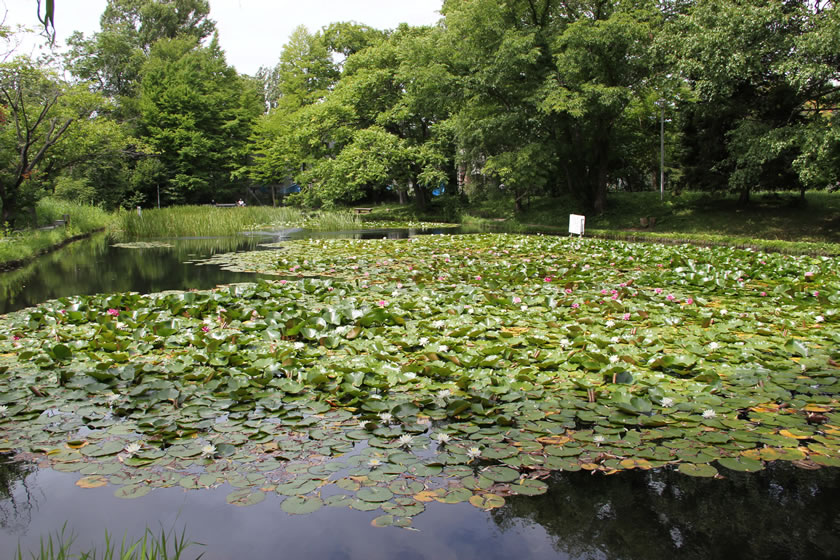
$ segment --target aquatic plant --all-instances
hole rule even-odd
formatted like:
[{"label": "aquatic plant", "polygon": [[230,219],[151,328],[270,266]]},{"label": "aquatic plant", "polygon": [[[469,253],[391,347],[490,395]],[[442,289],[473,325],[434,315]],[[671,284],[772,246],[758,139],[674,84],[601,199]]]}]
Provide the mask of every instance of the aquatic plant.
[{"label": "aquatic plant", "polygon": [[[0,449],[49,461],[54,469],[80,473],[80,487],[115,485],[118,498],[137,498],[159,487],[208,488],[227,483],[235,487],[227,502],[241,506],[259,503],[269,493],[283,496],[283,510],[297,515],[330,506],[382,512],[375,525],[408,526],[427,501],[466,502],[485,510],[502,506],[507,495],[545,493],[543,478],[558,470],[612,473],[632,469],[671,468],[691,476],[725,476],[728,470],[755,472],[771,461],[788,461],[803,468],[840,467],[840,416],[837,412],[840,328],[838,264],[833,260],[729,249],[630,244],[597,240],[487,234],[390,240],[316,240],[287,242],[279,250],[222,255],[207,261],[233,269],[275,274],[282,278],[210,290],[145,295],[124,293],[58,299],[0,319],[0,404],[8,408],[0,419]],[[328,486],[341,492],[323,497],[319,490]]]}]

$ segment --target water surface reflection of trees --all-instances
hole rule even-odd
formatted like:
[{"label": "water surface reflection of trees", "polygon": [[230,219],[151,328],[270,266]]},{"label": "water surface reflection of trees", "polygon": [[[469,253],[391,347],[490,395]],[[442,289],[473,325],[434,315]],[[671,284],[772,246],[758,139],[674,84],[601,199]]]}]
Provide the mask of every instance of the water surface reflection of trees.
[{"label": "water surface reflection of trees", "polygon": [[541,497],[512,497],[504,507],[492,513],[493,519],[504,532],[524,522],[540,524],[553,540],[556,550],[573,558],[590,559],[599,558],[645,560],[667,559],[756,558],[815,559],[840,557],[840,469],[802,470],[788,464],[778,463],[759,473],[728,473],[724,480],[693,478],[668,470],[623,472],[612,476],[594,475],[584,472],[555,474],[551,480],[549,492]]}]

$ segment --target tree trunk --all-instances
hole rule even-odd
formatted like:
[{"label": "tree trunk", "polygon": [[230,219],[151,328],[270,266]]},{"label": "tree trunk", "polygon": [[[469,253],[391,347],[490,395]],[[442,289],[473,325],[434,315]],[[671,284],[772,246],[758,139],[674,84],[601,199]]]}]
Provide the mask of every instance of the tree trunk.
[{"label": "tree trunk", "polygon": [[421,210],[425,210],[426,206],[426,201],[425,192],[421,185],[418,184],[415,180],[411,179],[409,182],[409,187],[413,188],[415,195],[417,207]]},{"label": "tree trunk", "polygon": [[408,201],[407,190],[397,185],[396,188],[399,198],[399,204],[402,205],[407,205]]},{"label": "tree trunk", "polygon": [[742,207],[749,205],[750,201],[750,187],[743,187],[740,192],[739,198],[738,205]]}]

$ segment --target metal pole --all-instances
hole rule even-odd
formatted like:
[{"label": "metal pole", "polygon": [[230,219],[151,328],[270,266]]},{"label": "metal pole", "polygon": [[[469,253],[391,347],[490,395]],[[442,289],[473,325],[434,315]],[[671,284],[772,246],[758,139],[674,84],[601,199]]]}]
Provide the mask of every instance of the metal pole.
[{"label": "metal pole", "polygon": [[160,195],[159,182],[157,185],[157,208],[160,209]]},{"label": "metal pole", "polygon": [[665,156],[664,145],[664,100],[661,106],[660,138],[660,201],[664,200],[664,160]]}]

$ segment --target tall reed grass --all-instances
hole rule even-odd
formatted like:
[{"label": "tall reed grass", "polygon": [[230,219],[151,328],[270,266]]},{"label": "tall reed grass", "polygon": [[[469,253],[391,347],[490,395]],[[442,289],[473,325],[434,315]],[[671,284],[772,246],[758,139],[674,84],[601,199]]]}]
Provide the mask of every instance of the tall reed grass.
[{"label": "tall reed grass", "polygon": [[142,238],[201,237],[236,235],[245,231],[275,227],[289,228],[296,227],[331,231],[361,227],[361,220],[350,212],[307,212],[294,208],[248,207],[219,208],[212,206],[178,206],[169,208],[144,210],[139,214],[135,211],[121,211],[117,217],[117,227],[125,238],[135,239]]},{"label": "tall reed grass", "polygon": [[[66,534],[66,523],[55,535],[51,534],[45,539],[41,538],[38,552],[25,557],[19,545],[14,560],[87,560],[180,560],[186,549],[197,544],[186,540],[184,529],[179,536],[172,529],[169,533],[162,529],[158,535],[148,528],[142,537],[132,542],[125,535],[119,545],[119,549],[106,529],[104,549],[98,552],[95,548],[88,551],[73,552],[72,548],[76,538],[73,533]],[[203,553],[193,558],[197,560],[203,557]]]}]

